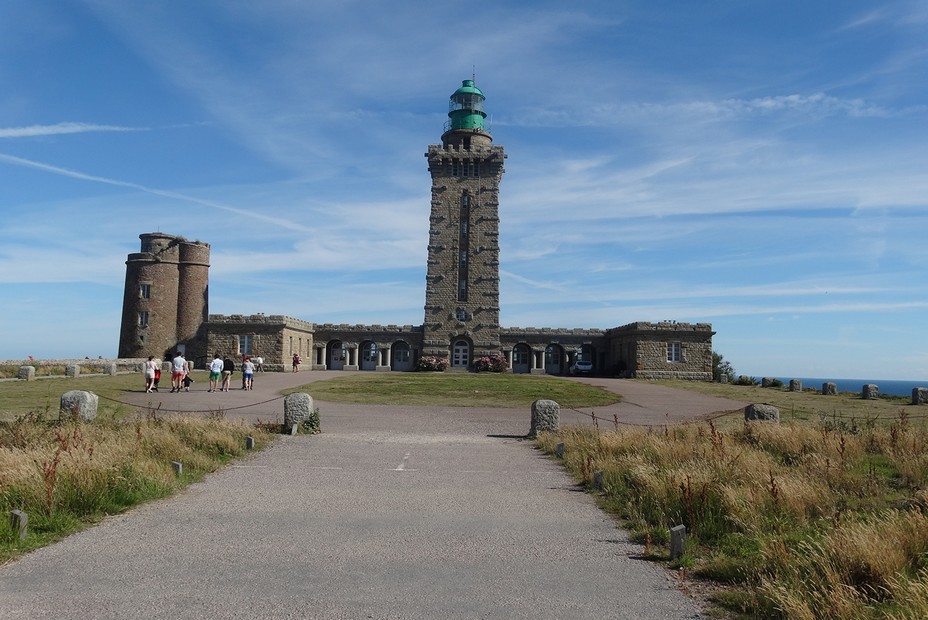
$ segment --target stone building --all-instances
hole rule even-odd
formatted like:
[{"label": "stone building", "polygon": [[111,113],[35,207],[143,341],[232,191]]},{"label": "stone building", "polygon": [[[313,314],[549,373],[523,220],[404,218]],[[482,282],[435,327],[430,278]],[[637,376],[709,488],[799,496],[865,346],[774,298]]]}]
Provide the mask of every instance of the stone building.
[{"label": "stone building", "polygon": [[[499,188],[507,156],[485,127],[484,96],[471,79],[451,94],[447,122],[439,144],[429,145],[426,155],[432,185],[424,316],[422,325],[376,325],[316,324],[284,316],[207,315],[208,245],[158,233],[142,234],[142,253],[128,256],[120,357],[142,357],[147,352],[187,347],[189,359],[204,359],[209,352],[263,357],[268,369],[288,368],[294,354],[301,356],[304,368],[362,371],[411,371],[423,355],[447,358],[452,369],[468,369],[478,357],[503,354],[513,372],[564,375],[579,360],[593,363],[593,373],[654,379],[677,378],[709,381],[712,376],[712,329],[710,323],[638,322],[610,329],[508,328],[500,326]],[[150,297],[143,297],[145,283],[151,284]]]}]

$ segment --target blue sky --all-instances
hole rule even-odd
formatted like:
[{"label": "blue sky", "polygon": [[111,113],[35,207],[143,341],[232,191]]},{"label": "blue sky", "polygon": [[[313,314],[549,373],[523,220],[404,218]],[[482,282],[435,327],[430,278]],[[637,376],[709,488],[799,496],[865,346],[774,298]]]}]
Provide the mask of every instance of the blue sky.
[{"label": "blue sky", "polygon": [[139,233],[161,231],[211,243],[210,312],[284,314],[316,322],[422,324],[430,185],[424,152],[440,139],[450,94],[476,71],[494,138],[509,154],[501,189],[501,319],[503,326],[604,327],[667,319],[714,324],[714,347],[742,373],[763,376],[928,380],[925,328],[928,304],[928,4],[921,1],[736,2],[545,1],[423,2],[214,0],[161,2],[5,0],[0,12],[0,358],[116,355],[126,255],[139,249]]}]

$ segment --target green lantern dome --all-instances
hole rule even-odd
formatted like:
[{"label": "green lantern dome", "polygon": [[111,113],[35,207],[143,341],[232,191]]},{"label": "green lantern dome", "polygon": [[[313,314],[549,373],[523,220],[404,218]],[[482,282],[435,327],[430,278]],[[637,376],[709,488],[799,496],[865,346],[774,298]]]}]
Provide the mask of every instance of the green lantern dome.
[{"label": "green lantern dome", "polygon": [[483,130],[486,114],[483,108],[485,97],[481,91],[474,85],[474,80],[463,80],[462,86],[453,93],[450,98],[448,115],[450,119],[445,126],[445,131],[462,129],[477,130]]}]

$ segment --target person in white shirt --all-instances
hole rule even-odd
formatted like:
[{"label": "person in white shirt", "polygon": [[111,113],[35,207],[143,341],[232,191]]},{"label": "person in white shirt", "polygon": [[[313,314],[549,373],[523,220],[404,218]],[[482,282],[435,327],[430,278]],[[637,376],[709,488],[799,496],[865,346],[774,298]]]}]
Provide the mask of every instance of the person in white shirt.
[{"label": "person in white shirt", "polygon": [[176,355],[172,360],[172,393],[181,391],[183,380],[185,373],[186,361],[182,352],[178,351]]},{"label": "person in white shirt", "polygon": [[223,368],[223,360],[218,352],[214,354],[214,358],[210,364],[209,368],[210,372],[209,377],[209,387],[208,392],[219,391],[219,384]]},{"label": "person in white shirt", "polygon": [[153,391],[155,378],[158,365],[153,356],[149,356],[147,361],[145,364],[146,393],[150,393]]},{"label": "person in white shirt", "polygon": [[242,365],[243,378],[244,384],[243,389],[248,390],[253,389],[253,375],[255,371],[255,364],[248,358],[246,358]]}]

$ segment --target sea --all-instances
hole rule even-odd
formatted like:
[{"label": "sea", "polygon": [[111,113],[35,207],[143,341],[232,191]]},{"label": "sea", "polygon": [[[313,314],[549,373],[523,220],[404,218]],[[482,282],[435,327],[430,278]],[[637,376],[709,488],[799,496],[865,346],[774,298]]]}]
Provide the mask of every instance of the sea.
[{"label": "sea", "polygon": [[881,394],[900,396],[911,396],[914,388],[928,388],[928,379],[920,381],[878,380],[844,379],[810,378],[789,377],[791,378],[776,377],[788,387],[790,379],[797,379],[801,381],[803,388],[813,388],[821,391],[823,383],[830,382],[836,384],[838,392],[861,392],[863,384],[873,384],[877,385]]}]

